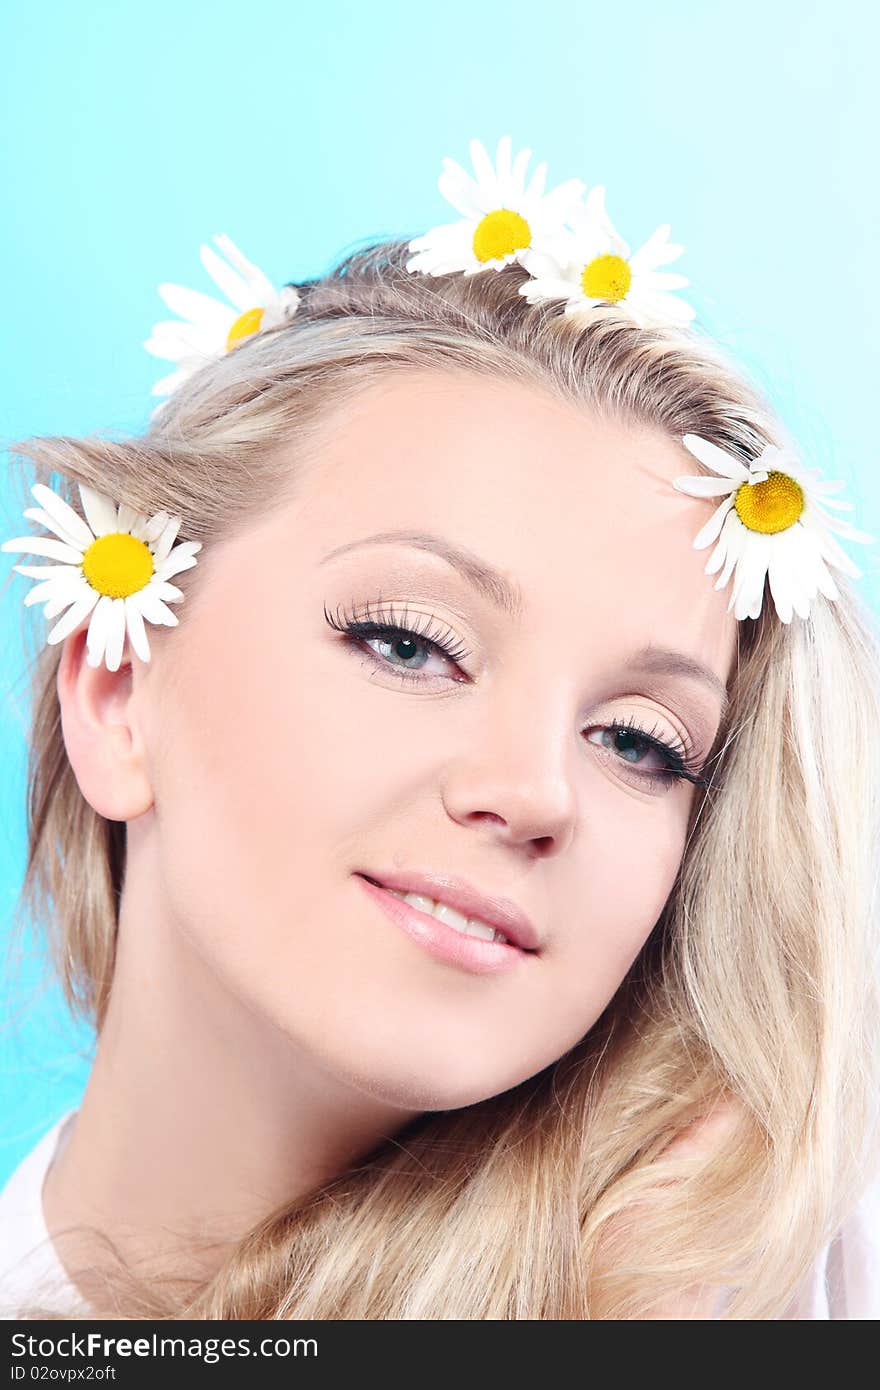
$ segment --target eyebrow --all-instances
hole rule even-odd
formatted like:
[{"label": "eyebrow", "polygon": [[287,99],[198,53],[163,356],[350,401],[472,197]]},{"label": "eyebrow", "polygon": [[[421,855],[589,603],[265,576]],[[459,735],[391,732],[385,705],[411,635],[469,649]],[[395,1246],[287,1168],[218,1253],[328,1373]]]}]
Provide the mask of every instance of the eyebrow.
[{"label": "eyebrow", "polygon": [[[494,605],[514,620],[519,620],[523,611],[522,590],[502,572],[488,564],[471,551],[433,533],[407,529],[398,529],[378,533],[338,546],[322,558],[321,565],[355,548],[380,544],[401,544],[424,550],[437,555],[458,571],[471,585]],[[728,706],[728,694],[725,684],[713,670],[695,658],[683,652],[649,642],[629,655],[622,663],[623,668],[648,674],[669,674],[697,681],[708,687],[719,700],[722,718]]]}]

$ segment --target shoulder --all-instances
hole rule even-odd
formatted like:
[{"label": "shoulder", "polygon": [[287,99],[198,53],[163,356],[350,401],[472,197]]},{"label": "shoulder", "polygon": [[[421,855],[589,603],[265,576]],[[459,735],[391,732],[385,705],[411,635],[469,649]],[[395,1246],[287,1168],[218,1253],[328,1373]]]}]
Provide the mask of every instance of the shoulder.
[{"label": "shoulder", "polygon": [[57,1150],[59,1141],[69,1121],[76,1112],[72,1109],[59,1118],[17,1165],[0,1192],[0,1315],[5,1319],[15,1317],[11,1309],[32,1296],[38,1287],[49,1281],[63,1288],[67,1281],[46,1228],[42,1206],[42,1188],[45,1175]]},{"label": "shoulder", "polygon": [[[880,1177],[879,1173],[866,1187],[858,1204],[825,1247],[819,1253],[781,1319],[828,1319],[869,1320],[880,1319]],[[740,1113],[739,1102],[727,1097],[684,1131],[664,1151],[667,1155],[709,1157],[735,1126]],[[728,1290],[724,1290],[720,1302],[709,1316],[716,1316],[727,1301]],[[694,1312],[682,1316],[694,1317]]]},{"label": "shoulder", "polygon": [[818,1256],[792,1302],[782,1316],[786,1319],[874,1320],[880,1318],[880,1174],[865,1189],[860,1202]]}]

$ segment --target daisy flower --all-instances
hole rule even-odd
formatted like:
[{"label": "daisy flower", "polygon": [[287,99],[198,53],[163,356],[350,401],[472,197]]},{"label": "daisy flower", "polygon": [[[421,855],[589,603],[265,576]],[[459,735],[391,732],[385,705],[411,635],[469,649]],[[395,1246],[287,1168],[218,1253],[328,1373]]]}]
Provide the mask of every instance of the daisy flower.
[{"label": "daisy flower", "polygon": [[581,209],[571,218],[571,229],[558,256],[532,251],[523,261],[532,278],[518,289],[531,303],[565,298],[567,314],[589,313],[590,318],[624,311],[640,325],[667,322],[682,325],[696,317],[694,308],[669,292],[690,284],[687,278],[679,274],[662,272],[657,269],[679,257],[684,247],[669,242],[670,224],[662,224],[632,257],[628,245],[617,233],[604,207],[605,187],[595,186]]},{"label": "daisy flower", "polygon": [[109,498],[80,482],[79,491],[87,522],[62,498],[44,484],[34,484],[30,490],[42,507],[25,509],[24,515],[50,529],[55,537],[29,535],[5,541],[0,550],[41,555],[61,563],[37,566],[15,565],[16,572],[41,581],[26,593],[23,603],[45,602],[44,615],[47,619],[69,609],[47,635],[48,644],[60,642],[90,615],[87,639],[87,664],[97,668],[105,659],[108,671],[119,669],[126,630],[135,653],[146,663],[151,659],[144,621],[174,627],[179,619],[165,604],[185,597],[182,590],[168,582],[172,576],[195,565],[201,542],[186,542],[172,547],[182,521],[162,510],[149,519],[126,504],[115,505]]},{"label": "daisy flower", "polygon": [[[301,297],[292,285],[277,291],[262,271],[248,260],[227,235],[217,235],[212,239],[228,259],[224,260],[210,246],[201,245],[200,254],[203,266],[231,303],[226,304],[206,294],[174,284],[164,283],[159,286],[159,293],[169,308],[182,318],[157,322],[144,346],[153,355],[176,363],[176,370],[154,383],[152,395],[170,395],[185,379],[206,362],[221,357],[243,340],[261,330],[276,326],[295,314]],[[163,401],[153,414],[157,414],[165,406]]]},{"label": "daisy flower", "polygon": [[414,253],[406,264],[407,271],[437,275],[461,271],[468,275],[490,268],[498,270],[508,263],[519,261],[531,247],[553,251],[569,215],[581,204],[586,186],[578,179],[567,180],[549,193],[544,192],[547,163],[538,164],[526,185],[526,170],[532,151],[524,148],[511,158],[511,136],[503,136],[498,143],[494,166],[482,143],[475,139],[469,142],[474,178],[452,159],[445,157],[437,188],[461,216],[459,220],[438,226],[409,242],[408,250]]},{"label": "daisy flower", "polygon": [[766,574],[779,619],[789,624],[793,610],[805,619],[818,590],[833,601],[840,594],[825,562],[857,579],[861,573],[832,537],[831,531],[864,544],[874,543],[875,538],[826,513],[825,507],[851,511],[852,503],[829,498],[846,485],[841,481],[821,481],[818,469],[803,469],[788,452],[769,444],[748,465],[698,435],[685,434],[681,441],[715,476],[696,475],[677,478],[672,484],[677,490],[699,498],[720,496],[724,499],[696,536],[692,547],[699,550],[719,540],[703,572],[711,575],[724,565],[714,587],[723,589],[735,567],[736,576],[727,612],[735,606],[736,619],[760,616]]}]

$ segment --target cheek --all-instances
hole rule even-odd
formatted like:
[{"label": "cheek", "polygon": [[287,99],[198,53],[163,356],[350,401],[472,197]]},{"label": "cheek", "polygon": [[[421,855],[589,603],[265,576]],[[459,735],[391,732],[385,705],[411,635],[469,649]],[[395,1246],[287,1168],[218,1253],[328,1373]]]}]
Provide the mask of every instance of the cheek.
[{"label": "cheek", "polygon": [[[312,1006],[343,1005],[344,982],[350,975],[355,1000],[371,967],[361,954],[357,925],[370,910],[354,890],[353,869],[370,867],[369,854],[383,856],[400,844],[411,821],[406,785],[425,786],[412,761],[410,741],[398,737],[393,694],[370,686],[355,657],[347,667],[318,653],[305,662],[306,639],[291,640],[282,654],[245,657],[232,642],[192,643],[163,736],[156,788],[161,879],[172,921],[232,990],[287,1027]],[[210,699],[200,690],[199,671],[212,671]],[[389,1004],[383,983],[379,1004]]]},{"label": "cheek", "polygon": [[588,1030],[610,1002],[659,919],[674,884],[683,852],[686,816],[670,816],[660,807],[648,809],[622,796],[619,807],[611,808],[606,800],[604,817],[586,818],[584,857],[573,870],[566,896],[571,909],[561,915],[557,940],[551,944],[555,979],[547,1008],[552,1004],[554,1023],[574,1042]]}]

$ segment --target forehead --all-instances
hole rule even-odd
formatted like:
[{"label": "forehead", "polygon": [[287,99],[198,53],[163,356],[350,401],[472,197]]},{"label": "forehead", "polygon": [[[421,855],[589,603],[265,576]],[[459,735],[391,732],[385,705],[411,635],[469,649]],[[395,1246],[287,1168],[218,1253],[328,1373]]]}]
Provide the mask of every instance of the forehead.
[{"label": "forehead", "polygon": [[[698,471],[693,458],[678,441],[646,426],[601,418],[541,387],[463,372],[412,371],[380,379],[331,416],[314,461],[299,480],[297,508],[315,555],[374,534],[400,528],[429,530],[472,551],[505,573],[522,592],[525,616],[560,604],[612,644],[623,625],[629,642],[672,640],[725,674],[735,646],[736,620],[726,611],[730,590],[717,591],[703,570],[709,551],[693,551],[692,540],[717,503],[687,497],[672,488],[672,478]],[[351,564],[402,563],[404,550],[384,545],[347,553]]]}]

